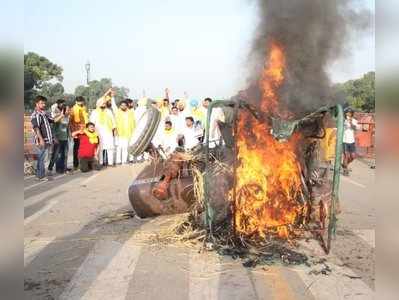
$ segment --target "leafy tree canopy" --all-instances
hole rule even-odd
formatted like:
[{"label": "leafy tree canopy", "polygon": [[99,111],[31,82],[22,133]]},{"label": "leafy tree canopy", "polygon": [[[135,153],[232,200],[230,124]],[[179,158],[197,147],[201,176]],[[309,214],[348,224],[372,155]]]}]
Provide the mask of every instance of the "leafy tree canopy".
[{"label": "leafy tree canopy", "polygon": [[115,99],[117,103],[122,100],[128,97],[129,89],[122,87],[113,86],[110,78],[104,78],[99,80],[93,80],[89,82],[88,86],[81,85],[76,87],[75,92],[75,96],[82,96],[86,98],[87,103],[89,108],[95,108],[96,102],[108,89],[112,87],[116,92]]},{"label": "leafy tree canopy", "polygon": [[346,103],[347,103],[352,107],[359,110],[367,112],[373,112],[375,109],[375,72],[368,72],[361,78],[354,80],[350,80],[344,83],[340,83],[335,86],[337,94],[343,94]]},{"label": "leafy tree canopy", "polygon": [[[55,98],[63,96],[64,88],[60,82],[63,80],[62,71],[63,73],[63,68],[53,63],[45,57],[32,52],[29,52],[24,55],[24,103],[26,108],[33,108],[33,99],[39,94],[46,96],[51,103],[57,100]],[[58,81],[55,84],[51,83],[52,80]]]},{"label": "leafy tree canopy", "polygon": [[44,82],[46,83],[43,83],[41,88],[40,90],[40,94],[44,96],[48,99],[49,104],[52,104],[56,102],[56,100],[61,99],[59,98],[64,98],[64,88],[62,84],[61,83],[57,83],[53,84],[48,82]]},{"label": "leafy tree canopy", "polygon": [[62,74],[63,68],[53,63],[45,57],[37,54],[33,52],[29,52],[24,55],[24,68],[25,90],[36,88],[41,88],[44,82],[54,79],[59,80],[57,81],[62,82],[63,78]]}]

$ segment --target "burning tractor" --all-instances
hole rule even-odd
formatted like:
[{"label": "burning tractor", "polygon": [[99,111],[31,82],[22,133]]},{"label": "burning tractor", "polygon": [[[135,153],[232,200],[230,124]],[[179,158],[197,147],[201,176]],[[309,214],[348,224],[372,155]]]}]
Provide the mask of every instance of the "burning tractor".
[{"label": "burning tractor", "polygon": [[[339,105],[323,107],[298,119],[282,109],[278,97],[278,89],[284,81],[284,59],[282,50],[277,45],[273,45],[259,85],[262,100],[256,106],[245,96],[232,100],[211,102],[208,111],[204,142],[192,152],[176,151],[166,160],[161,160],[150,142],[159,123],[160,116],[156,109],[149,109],[145,128],[131,147],[132,154],[137,155],[148,149],[155,158],[150,166],[146,167],[129,188],[129,199],[134,210],[138,216],[144,218],[162,215],[189,212],[192,225],[206,230],[208,241],[218,243],[223,249],[257,247],[265,247],[275,241],[291,242],[298,238],[311,236],[318,240],[327,254],[330,250],[337,220],[336,215],[339,210],[338,196],[342,150],[343,124],[343,108]],[[222,138],[216,142],[210,138],[212,115],[215,109],[223,110],[224,119],[215,121]]]}]

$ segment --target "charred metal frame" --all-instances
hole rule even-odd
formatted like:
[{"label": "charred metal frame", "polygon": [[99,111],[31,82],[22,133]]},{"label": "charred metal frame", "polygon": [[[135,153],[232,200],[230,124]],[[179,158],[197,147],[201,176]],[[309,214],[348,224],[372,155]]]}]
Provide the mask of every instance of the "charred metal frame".
[{"label": "charred metal frame", "polygon": [[[280,122],[279,126],[284,129],[274,136],[277,138],[285,138],[290,136],[294,130],[304,122],[314,117],[323,113],[330,112],[335,119],[337,128],[336,141],[335,157],[333,177],[333,186],[331,204],[329,214],[329,220],[326,253],[328,254],[331,248],[331,242],[332,238],[335,234],[337,220],[336,215],[336,203],[338,202],[341,165],[343,148],[344,115],[342,106],[340,104],[330,107],[323,107],[299,120],[291,122]],[[205,207],[204,222],[211,237],[213,236],[213,226],[214,212],[209,201],[209,184],[207,175],[210,170],[210,150],[209,152],[210,125],[212,110],[218,107],[229,106],[234,108],[233,127],[233,135],[236,136],[237,128],[238,113],[240,108],[244,108],[249,110],[253,114],[255,118],[260,118],[254,108],[243,100],[231,101],[218,100],[210,103],[207,113],[207,121],[205,129],[205,161],[204,196],[204,203]],[[235,141],[234,146],[234,162],[233,164],[234,184],[233,196],[234,200],[232,205],[233,219],[233,229],[235,232],[235,227],[236,183],[237,155],[237,144]],[[276,122],[276,119],[271,119],[272,123]]]}]

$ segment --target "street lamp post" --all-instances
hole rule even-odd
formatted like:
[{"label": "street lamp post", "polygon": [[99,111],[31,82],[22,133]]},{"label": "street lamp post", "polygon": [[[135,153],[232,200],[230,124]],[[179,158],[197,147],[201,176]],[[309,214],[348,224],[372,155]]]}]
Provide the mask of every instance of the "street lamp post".
[{"label": "street lamp post", "polygon": [[[87,86],[89,86],[90,78],[90,63],[88,60],[86,64],[85,63],[86,77],[86,82]],[[89,99],[86,99],[88,104],[89,102],[90,104],[90,97],[88,94],[87,98]]]},{"label": "street lamp post", "polygon": [[88,60],[86,64],[85,63],[86,75],[86,81],[87,85],[89,85],[90,77],[90,63]]}]

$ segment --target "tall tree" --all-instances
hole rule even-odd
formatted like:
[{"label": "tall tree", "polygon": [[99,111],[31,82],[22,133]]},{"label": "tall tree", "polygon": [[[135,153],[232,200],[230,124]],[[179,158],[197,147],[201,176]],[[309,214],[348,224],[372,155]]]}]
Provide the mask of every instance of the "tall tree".
[{"label": "tall tree", "polygon": [[53,84],[49,82],[44,82],[41,87],[39,91],[41,95],[45,96],[48,100],[50,105],[56,102],[56,100],[61,99],[59,98],[64,98],[64,88],[62,84],[61,83],[57,83]]},{"label": "tall tree", "polygon": [[74,104],[75,100],[75,95],[73,94],[68,93],[64,93],[63,98],[64,99],[65,99],[67,105],[71,105],[72,106]]},{"label": "tall tree", "polygon": [[[25,106],[32,107],[33,103],[32,102],[34,97],[45,84],[53,80],[60,82],[62,82],[63,78],[62,74],[63,68],[55,64],[45,57],[37,54],[33,52],[29,52],[24,55],[24,100]],[[60,86],[56,86],[55,89],[56,90],[60,88]],[[49,86],[45,87],[45,88],[49,89]]]},{"label": "tall tree", "polygon": [[63,68],[53,63],[45,57],[37,54],[33,52],[29,52],[24,55],[24,64],[25,78],[29,79],[29,87],[41,88],[42,84],[47,81],[54,79],[59,80],[57,81],[62,82],[63,78],[62,74]]},{"label": "tall tree", "polygon": [[345,102],[354,108],[363,111],[367,112],[371,112],[375,110],[375,72],[369,72],[364,74],[362,78],[347,81],[347,82],[336,85],[337,94],[343,94],[345,98]]},{"label": "tall tree", "polygon": [[104,79],[90,81],[88,86],[81,85],[75,88],[75,96],[81,96],[85,97],[88,103],[88,107],[93,108],[95,107],[97,101],[108,89],[112,87],[116,92],[116,97],[115,95],[116,103],[128,97],[129,89],[122,87],[112,86],[112,80],[108,78],[102,78]]}]

